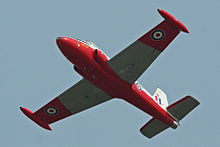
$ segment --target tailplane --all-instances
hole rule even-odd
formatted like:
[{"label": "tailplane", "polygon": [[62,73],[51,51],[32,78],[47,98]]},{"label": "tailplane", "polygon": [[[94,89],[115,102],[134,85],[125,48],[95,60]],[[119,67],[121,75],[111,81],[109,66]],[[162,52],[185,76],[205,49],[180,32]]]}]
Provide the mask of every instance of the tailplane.
[{"label": "tailplane", "polygon": [[[200,104],[196,99],[190,96],[187,96],[183,98],[167,107],[166,109],[169,115],[170,113],[171,115],[175,121],[173,122],[175,123],[179,123],[178,121],[182,119],[190,112],[196,107]],[[143,126],[140,130],[143,135],[149,138],[151,138],[156,135],[168,128],[170,127],[175,128],[177,127],[175,127],[169,126],[166,124],[155,118],[152,118],[148,123]],[[177,126],[177,124],[175,125]]]},{"label": "tailplane", "polygon": [[179,120],[180,120],[184,117],[190,112],[197,106],[200,104],[196,99],[190,96],[187,96],[183,98],[167,107],[167,111],[173,115],[173,116]]},{"label": "tailplane", "polygon": [[155,118],[153,118],[141,128],[140,131],[143,135],[150,139],[151,138],[156,135],[168,128],[169,128],[169,126],[159,120]]}]

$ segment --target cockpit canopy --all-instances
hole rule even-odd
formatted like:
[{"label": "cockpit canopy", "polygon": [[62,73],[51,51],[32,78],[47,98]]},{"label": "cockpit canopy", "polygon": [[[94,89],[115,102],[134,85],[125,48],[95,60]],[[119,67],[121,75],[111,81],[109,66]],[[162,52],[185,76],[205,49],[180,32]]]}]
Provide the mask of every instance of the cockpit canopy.
[{"label": "cockpit canopy", "polygon": [[[75,39],[91,47],[91,48],[100,50],[102,53],[103,55],[104,53],[101,49],[100,49],[91,41],[86,40],[85,42],[85,40],[81,40],[77,38],[73,38]],[[110,58],[105,54],[105,55],[109,61]]]},{"label": "cockpit canopy", "polygon": [[85,42],[91,47],[95,49],[100,49],[91,41],[86,40]]},{"label": "cockpit canopy", "polygon": [[89,46],[94,49],[100,49],[91,41],[86,40],[85,42],[85,40],[81,40],[76,38],[73,38]]}]

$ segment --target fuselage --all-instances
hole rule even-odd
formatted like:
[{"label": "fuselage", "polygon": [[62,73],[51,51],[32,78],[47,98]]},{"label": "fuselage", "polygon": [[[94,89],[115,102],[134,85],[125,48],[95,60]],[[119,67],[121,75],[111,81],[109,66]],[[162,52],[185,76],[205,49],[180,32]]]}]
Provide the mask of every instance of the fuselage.
[{"label": "fuselage", "polygon": [[[107,63],[107,59],[103,58],[104,54],[101,50],[96,47],[91,46],[80,40],[66,37],[57,37],[57,44],[59,48],[65,57],[74,65],[74,69],[82,76],[93,84],[98,87],[104,91],[109,95],[114,98],[121,98],[142,110],[143,111],[156,118],[168,125],[173,127],[174,123],[174,119],[167,111],[157,104],[147,92],[136,82],[132,85],[122,79],[109,67]],[[96,58],[97,50],[100,54],[100,58]]]}]

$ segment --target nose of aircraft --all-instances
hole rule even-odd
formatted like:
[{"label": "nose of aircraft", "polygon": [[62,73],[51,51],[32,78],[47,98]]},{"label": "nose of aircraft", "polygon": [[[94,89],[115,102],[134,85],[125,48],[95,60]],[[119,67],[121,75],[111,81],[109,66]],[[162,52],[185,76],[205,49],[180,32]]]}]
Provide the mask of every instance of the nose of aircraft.
[{"label": "nose of aircraft", "polygon": [[62,46],[62,41],[60,41],[64,38],[60,37],[57,37],[56,40],[56,42],[59,48],[63,47]]},{"label": "nose of aircraft", "polygon": [[62,39],[62,37],[57,37],[57,41],[58,40]]},{"label": "nose of aircraft", "polygon": [[62,37],[57,37],[56,41],[57,39],[57,41],[62,40]]},{"label": "nose of aircraft", "polygon": [[56,40],[58,47],[59,47],[59,49],[62,44],[63,37],[57,37]]},{"label": "nose of aircraft", "polygon": [[79,49],[78,51],[76,40],[68,37],[63,37],[64,36],[60,37],[57,37],[56,42],[60,50],[63,54],[65,57],[73,56],[73,55],[78,53]]},{"label": "nose of aircraft", "polygon": [[60,50],[64,55],[65,56],[67,56],[68,52],[69,54],[70,46],[70,38],[66,37],[57,37],[56,42]]}]

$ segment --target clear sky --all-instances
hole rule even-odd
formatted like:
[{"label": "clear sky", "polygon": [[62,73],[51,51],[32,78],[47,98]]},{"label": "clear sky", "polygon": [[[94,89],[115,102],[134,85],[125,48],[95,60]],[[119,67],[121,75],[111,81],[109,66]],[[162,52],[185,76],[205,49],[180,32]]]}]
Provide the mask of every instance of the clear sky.
[{"label": "clear sky", "polygon": [[[215,147],[219,146],[220,132],[219,118],[220,106],[219,86],[220,66],[220,39],[219,35],[220,31],[219,7],[220,1],[216,0],[205,1],[193,0],[176,1],[172,0],[137,0],[133,1],[123,0],[86,0],[80,1],[68,0],[39,0],[35,1],[27,0],[6,0],[1,2],[0,9],[0,43],[0,100],[0,146],[9,147],[21,146],[26,147],[110,147],[145,147],[159,147],[163,146],[176,147],[185,147],[194,146],[205,147],[210,146]],[[21,113],[18,107],[23,106],[35,111],[81,79],[79,75],[73,70],[71,63],[67,61],[56,46],[56,37],[61,36],[75,37],[85,40],[91,40],[96,44],[111,58],[164,19],[156,11],[158,7],[169,12],[186,25],[191,34],[181,33],[138,80],[152,95],[158,86],[166,93],[170,104],[187,95],[191,95],[198,99],[201,103],[196,109],[180,122],[181,126],[175,130],[169,129],[151,139],[145,137],[138,131],[151,117],[133,106],[121,100],[113,100],[58,122],[52,125],[52,132],[40,128]]]}]

